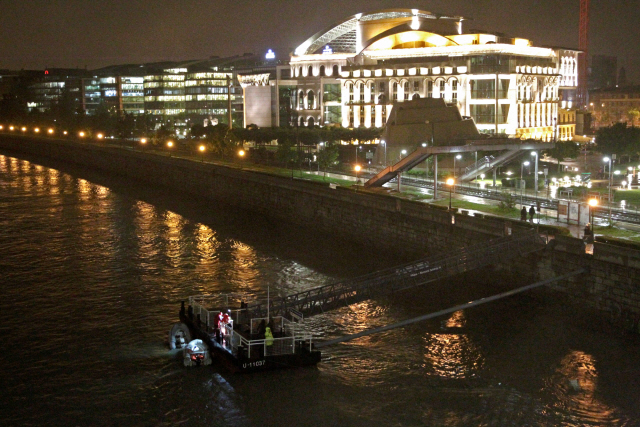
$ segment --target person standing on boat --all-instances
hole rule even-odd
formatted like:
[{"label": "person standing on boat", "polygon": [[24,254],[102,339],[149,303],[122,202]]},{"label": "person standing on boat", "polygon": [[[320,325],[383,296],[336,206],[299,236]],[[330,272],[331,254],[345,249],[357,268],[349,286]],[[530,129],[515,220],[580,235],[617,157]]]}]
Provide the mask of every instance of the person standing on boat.
[{"label": "person standing on boat", "polygon": [[274,341],[273,335],[271,331],[271,328],[267,326],[265,330],[265,342],[266,346],[272,346]]}]

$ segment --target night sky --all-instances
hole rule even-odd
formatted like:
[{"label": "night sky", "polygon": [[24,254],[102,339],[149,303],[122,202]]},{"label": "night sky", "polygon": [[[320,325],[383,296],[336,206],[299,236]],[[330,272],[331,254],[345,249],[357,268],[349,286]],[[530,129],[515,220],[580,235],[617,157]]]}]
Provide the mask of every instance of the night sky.
[{"label": "night sky", "polygon": [[[81,67],[96,68],[108,65],[169,60],[204,59],[212,55],[227,56],[246,52],[263,53],[271,47],[280,58],[286,58],[291,50],[313,34],[353,14],[389,8],[415,8],[450,15],[459,15],[472,18],[464,28],[503,32],[510,36],[531,39],[536,46],[548,45],[578,48],[579,0],[435,0],[431,1],[343,0],[303,1],[297,0],[65,0],[0,0],[0,68],[17,69],[42,69],[46,67]],[[618,56],[618,65],[626,68],[628,79],[640,84],[640,5],[638,0],[591,0],[590,27],[590,53]]]}]

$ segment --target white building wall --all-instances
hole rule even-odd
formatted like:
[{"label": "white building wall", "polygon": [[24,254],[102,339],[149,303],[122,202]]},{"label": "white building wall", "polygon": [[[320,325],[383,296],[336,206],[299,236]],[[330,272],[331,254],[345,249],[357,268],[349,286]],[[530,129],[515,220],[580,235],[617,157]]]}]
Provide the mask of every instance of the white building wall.
[{"label": "white building wall", "polygon": [[245,127],[250,124],[255,124],[261,127],[271,127],[271,90],[270,86],[248,86],[244,88],[244,125]]}]

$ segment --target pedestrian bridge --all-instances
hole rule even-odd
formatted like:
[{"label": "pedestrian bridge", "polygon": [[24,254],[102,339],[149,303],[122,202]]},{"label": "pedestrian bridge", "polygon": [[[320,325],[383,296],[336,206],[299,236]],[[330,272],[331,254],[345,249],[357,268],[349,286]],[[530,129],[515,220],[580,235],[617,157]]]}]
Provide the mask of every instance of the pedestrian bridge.
[{"label": "pedestrian bridge", "polygon": [[[431,282],[477,269],[482,267],[520,257],[544,249],[546,241],[532,230],[517,235],[503,237],[478,244],[454,250],[388,269],[379,271],[363,276],[315,288],[280,298],[273,299],[268,302],[270,315],[281,315],[292,309],[308,316],[395,292],[421,286]],[[247,308],[256,315],[265,316],[267,311],[266,303],[257,303]]]},{"label": "pedestrian bridge", "polygon": [[420,147],[393,165],[387,167],[366,182],[364,187],[372,187],[381,186],[395,178],[401,173],[409,171],[430,157],[439,154],[447,154],[483,151],[506,151],[488,163],[480,161],[465,173],[459,180],[469,180],[481,172],[485,172],[493,169],[511,160],[525,150],[537,150],[553,148],[554,144],[531,141],[513,142],[518,140],[501,138],[499,139],[492,139],[490,143],[487,139],[479,140],[468,140],[466,145]]}]

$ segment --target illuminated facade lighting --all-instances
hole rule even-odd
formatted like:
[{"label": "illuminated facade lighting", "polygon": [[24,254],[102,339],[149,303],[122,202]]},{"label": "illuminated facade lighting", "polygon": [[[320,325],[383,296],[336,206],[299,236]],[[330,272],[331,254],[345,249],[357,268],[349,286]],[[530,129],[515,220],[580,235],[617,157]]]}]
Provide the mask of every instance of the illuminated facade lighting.
[{"label": "illuminated facade lighting", "polygon": [[[293,104],[298,112],[298,125],[310,123],[339,124],[345,127],[384,127],[394,103],[418,98],[442,98],[450,105],[458,108],[462,116],[473,118],[480,133],[514,135],[522,139],[531,138],[551,142],[557,129],[570,140],[575,133],[575,121],[558,125],[559,101],[563,94],[577,88],[578,51],[569,49],[536,47],[527,39],[506,37],[486,32],[463,33],[462,29],[463,17],[440,15],[416,9],[393,9],[351,16],[328,30],[316,34],[297,47],[291,58],[288,87],[294,79],[296,86]],[[337,99],[326,99],[332,84],[339,85],[340,93]],[[569,98],[564,106],[572,109]],[[318,102],[319,94],[323,94],[321,106]]]}]

